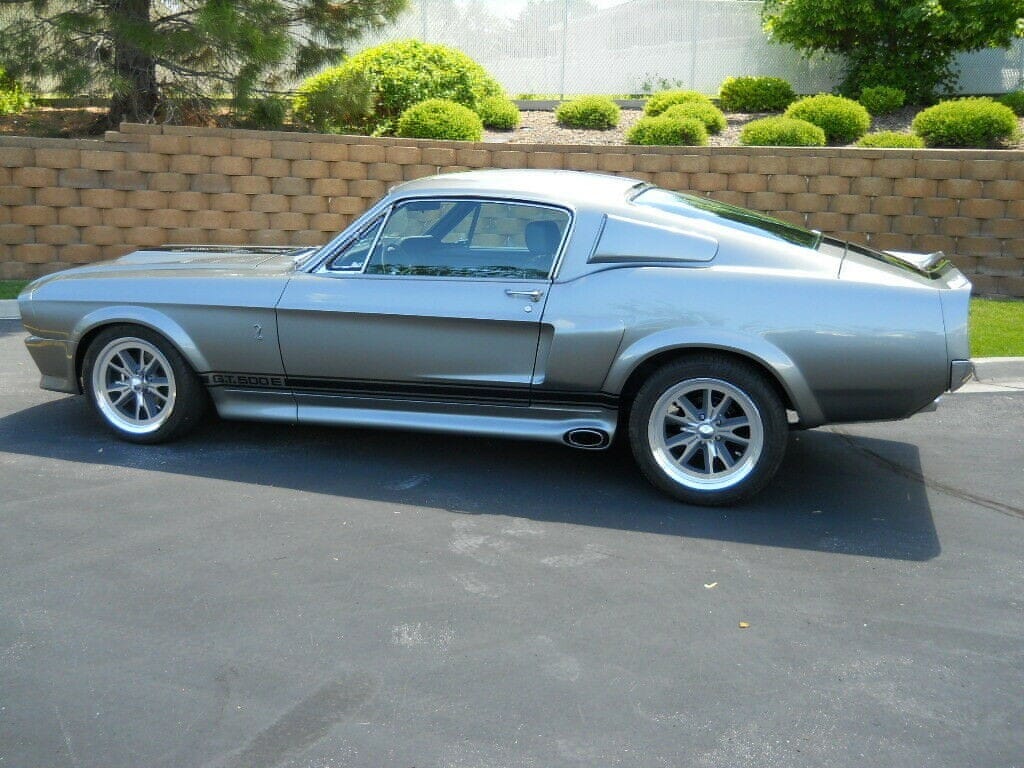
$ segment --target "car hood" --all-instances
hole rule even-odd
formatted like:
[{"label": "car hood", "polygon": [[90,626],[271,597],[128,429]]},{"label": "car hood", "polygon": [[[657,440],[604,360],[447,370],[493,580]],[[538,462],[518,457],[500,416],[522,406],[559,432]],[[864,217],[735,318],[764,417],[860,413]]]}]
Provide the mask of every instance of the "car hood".
[{"label": "car hood", "polygon": [[316,249],[309,247],[244,246],[181,245],[135,251],[112,261],[108,265],[121,265],[158,267],[167,266],[177,269],[184,267],[227,269],[253,269],[267,265],[292,268]]},{"label": "car hood", "polygon": [[24,293],[29,296],[48,283],[97,278],[181,277],[186,275],[237,276],[249,274],[267,276],[290,274],[316,251],[316,247],[181,245],[139,250],[110,261],[91,264],[50,274],[30,283]]}]

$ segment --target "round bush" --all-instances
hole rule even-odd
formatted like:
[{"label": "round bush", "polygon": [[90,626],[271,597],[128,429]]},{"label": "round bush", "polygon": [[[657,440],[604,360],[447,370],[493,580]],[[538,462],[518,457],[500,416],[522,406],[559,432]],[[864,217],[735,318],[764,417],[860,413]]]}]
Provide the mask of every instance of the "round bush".
[{"label": "round bush", "polygon": [[397,124],[396,136],[407,138],[424,138],[448,140],[481,141],[483,134],[483,125],[479,117],[473,110],[452,101],[441,99],[430,99],[412,106],[401,115]]},{"label": "round bush", "polygon": [[999,102],[1009,107],[1019,116],[1024,115],[1024,90],[1018,90],[1006,94],[999,98]]},{"label": "round bush", "polygon": [[919,113],[912,122],[913,131],[920,136],[928,147],[969,147],[982,148],[994,146],[1013,140],[1017,135],[1017,117],[1011,108],[988,98],[967,98],[942,102]]},{"label": "round bush", "polygon": [[615,127],[619,123],[620,109],[611,99],[599,96],[585,96],[560,104],[556,110],[555,115],[559,124],[570,128],[599,129],[607,129]]},{"label": "round bush", "polygon": [[512,130],[520,124],[520,113],[518,108],[512,101],[500,96],[493,96],[483,99],[475,109],[485,127],[502,130]]},{"label": "round bush", "polygon": [[850,143],[866,133],[871,123],[870,114],[862,105],[848,98],[826,94],[820,94],[795,101],[786,110],[783,116],[807,121],[821,128],[824,132],[827,140],[832,143]]},{"label": "round bush", "polygon": [[775,77],[730,77],[723,82],[720,89],[720,105],[723,110],[735,112],[781,112],[795,100],[796,96],[791,86],[786,80]]},{"label": "round bush", "polygon": [[786,117],[770,117],[751,121],[741,130],[740,144],[755,146],[802,146],[806,147],[823,146],[827,143],[825,132],[819,127],[804,120]]},{"label": "round bush", "polygon": [[691,117],[680,118],[666,115],[642,117],[626,134],[627,143],[635,145],[683,145],[698,146],[707,144],[708,134],[704,124],[701,120]]},{"label": "round bush", "polygon": [[893,131],[880,131],[882,132],[868,133],[857,142],[857,147],[870,148],[921,148],[925,146],[924,141],[918,136],[912,134]]},{"label": "round bush", "polygon": [[374,100],[369,80],[360,73],[338,67],[327,70],[304,81],[297,90],[292,105],[295,120],[319,132],[364,131],[371,126]]},{"label": "round bush", "polygon": [[701,103],[712,104],[711,100],[706,96],[696,91],[688,90],[668,90],[653,94],[646,102],[644,112],[648,116],[658,116],[670,107],[678,104],[689,103]]},{"label": "round bush", "polygon": [[365,50],[352,56],[341,66],[328,70],[316,77],[360,76],[367,81],[373,102],[373,117],[371,127],[379,133],[386,133],[395,119],[414,104],[433,98],[442,98],[474,109],[485,97],[502,95],[503,89],[483,68],[464,53],[442,45],[425,43],[415,39],[385,43]]},{"label": "round bush", "polygon": [[904,106],[906,99],[906,94],[902,89],[886,86],[878,86],[874,87],[867,87],[862,90],[858,100],[860,104],[866,108],[871,115],[875,116],[889,114]]},{"label": "round bush", "polygon": [[701,121],[709,134],[718,134],[727,127],[727,122],[723,112],[713,105],[697,102],[689,102],[675,105],[666,110],[661,115],[678,119],[694,118]]}]

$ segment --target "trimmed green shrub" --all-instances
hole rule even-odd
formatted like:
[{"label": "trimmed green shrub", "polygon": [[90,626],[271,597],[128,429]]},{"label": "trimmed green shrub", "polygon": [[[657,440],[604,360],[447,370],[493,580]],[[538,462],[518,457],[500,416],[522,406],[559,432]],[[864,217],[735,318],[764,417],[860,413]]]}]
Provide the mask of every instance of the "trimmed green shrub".
[{"label": "trimmed green shrub", "polygon": [[520,111],[514,102],[502,96],[491,96],[482,100],[476,109],[485,127],[502,130],[512,130],[520,124]]},{"label": "trimmed green shrub", "polygon": [[724,113],[713,105],[696,102],[689,102],[675,105],[666,110],[661,115],[678,119],[694,118],[701,121],[709,134],[718,134],[728,126]]},{"label": "trimmed green shrub", "polygon": [[627,143],[635,145],[686,145],[697,146],[707,144],[708,134],[704,124],[701,120],[691,117],[680,118],[663,114],[658,116],[644,116],[626,134]]},{"label": "trimmed green shrub", "polygon": [[242,113],[242,124],[248,127],[263,130],[275,130],[283,127],[288,113],[288,101],[284,98],[272,96],[251,100]]},{"label": "trimmed green shrub", "polygon": [[1024,115],[1024,90],[1017,90],[1006,94],[999,98],[999,102],[1009,107],[1014,111],[1016,115],[1020,116]]},{"label": "trimmed green shrub", "polygon": [[877,116],[891,113],[904,106],[906,99],[906,94],[902,89],[886,86],[877,86],[873,87],[867,87],[862,90],[858,99],[859,103],[866,108],[872,116]]},{"label": "trimmed green shrub", "polygon": [[415,39],[385,43],[362,51],[352,56],[341,66],[327,70],[316,77],[363,78],[368,85],[372,101],[372,118],[366,127],[379,133],[386,133],[401,114],[416,103],[435,98],[450,100],[473,109],[486,97],[503,95],[503,89],[483,68],[464,53],[442,45],[425,43]]},{"label": "trimmed green shrub", "polygon": [[751,121],[741,130],[740,144],[754,146],[803,146],[807,147],[824,146],[827,140],[825,132],[819,127],[804,120],[787,117],[770,117]]},{"label": "trimmed green shrub", "polygon": [[857,147],[868,148],[921,148],[925,146],[924,141],[917,135],[894,131],[880,131],[882,132],[868,133],[857,142]]},{"label": "trimmed green shrub", "polygon": [[397,123],[396,135],[405,138],[424,138],[448,140],[481,141],[483,134],[483,125],[478,115],[471,109],[453,101],[441,99],[430,99],[414,105],[402,113]]},{"label": "trimmed green shrub", "polygon": [[373,113],[374,100],[369,80],[361,73],[336,67],[309,78],[300,85],[293,100],[293,114],[296,121],[320,132],[338,132],[349,131],[364,132],[370,126]]},{"label": "trimmed green shrub", "polygon": [[19,113],[29,108],[33,101],[32,96],[28,93],[14,80],[7,75],[4,69],[0,66],[0,115],[13,114]]},{"label": "trimmed green shrub", "polygon": [[620,109],[610,98],[599,96],[585,96],[560,104],[556,110],[555,115],[558,123],[566,127],[590,129],[607,129],[615,127],[619,123]]},{"label": "trimmed green shrub", "polygon": [[942,102],[922,111],[913,119],[912,126],[915,133],[922,137],[926,145],[932,147],[970,147],[981,148],[995,146],[1013,139],[1017,136],[1017,116],[1010,107],[988,98],[966,98]]},{"label": "trimmed green shrub", "polygon": [[646,116],[658,116],[670,107],[679,104],[695,102],[700,103],[712,104],[711,100],[706,96],[696,91],[688,90],[666,90],[654,94],[646,101],[644,112]]},{"label": "trimmed green shrub", "polygon": [[785,117],[805,120],[821,128],[824,132],[827,140],[832,143],[849,143],[864,135],[870,127],[871,117],[867,110],[860,104],[848,98],[827,94],[820,94],[801,99],[790,105],[784,113]]},{"label": "trimmed green shrub", "polygon": [[720,90],[720,105],[723,110],[734,112],[781,112],[797,98],[791,86],[786,80],[775,77],[728,77],[722,84]]}]

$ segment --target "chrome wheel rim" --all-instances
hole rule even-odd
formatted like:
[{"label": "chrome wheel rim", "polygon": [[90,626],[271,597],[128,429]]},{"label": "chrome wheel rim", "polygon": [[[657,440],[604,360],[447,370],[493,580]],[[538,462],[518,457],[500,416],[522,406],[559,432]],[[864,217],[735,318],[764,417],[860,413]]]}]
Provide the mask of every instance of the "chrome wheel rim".
[{"label": "chrome wheel rim", "polygon": [[176,394],[174,375],[169,362],[157,347],[143,339],[123,338],[109,343],[99,354],[92,375],[92,387],[98,407],[105,417],[117,428],[133,434],[147,434],[156,431],[165,423],[172,413]]},{"label": "chrome wheel rim", "polygon": [[670,388],[660,397],[653,409],[648,428],[649,444],[656,462],[671,479],[689,488],[699,490],[720,490],[738,484],[754,470],[764,448],[764,433],[761,415],[750,397],[737,387],[725,381],[712,378],[700,378],[686,381]]}]

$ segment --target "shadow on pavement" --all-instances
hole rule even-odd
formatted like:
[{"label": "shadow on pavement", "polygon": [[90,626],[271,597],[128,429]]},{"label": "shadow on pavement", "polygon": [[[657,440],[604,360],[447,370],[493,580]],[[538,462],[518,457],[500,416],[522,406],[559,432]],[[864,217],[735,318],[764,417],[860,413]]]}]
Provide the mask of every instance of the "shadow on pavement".
[{"label": "shadow on pavement", "polygon": [[792,433],[782,470],[764,492],[740,507],[718,509],[690,507],[661,496],[639,474],[626,451],[582,452],[555,445],[404,432],[338,429],[214,421],[186,439],[168,445],[138,446],[118,441],[97,422],[83,397],[66,397],[0,418],[0,443],[7,452],[67,461],[124,466],[164,473],[220,479],[323,494],[325,505],[335,496],[439,508],[463,514],[507,515],[537,520],[770,546],[917,561],[933,558],[941,551],[924,487],[919,481],[880,466],[864,453],[882,453],[920,475],[918,451],[914,445],[817,431]]},{"label": "shadow on pavement", "polygon": [[20,320],[0,319],[0,337],[16,334],[24,334],[25,332]]}]

